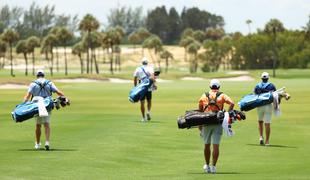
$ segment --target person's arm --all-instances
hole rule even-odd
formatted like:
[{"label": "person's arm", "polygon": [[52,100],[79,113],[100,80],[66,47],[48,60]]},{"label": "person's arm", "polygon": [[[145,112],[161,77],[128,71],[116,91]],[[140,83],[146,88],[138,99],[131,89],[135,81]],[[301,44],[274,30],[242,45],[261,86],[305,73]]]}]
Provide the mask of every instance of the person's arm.
[{"label": "person's arm", "polygon": [[58,90],[55,92],[58,96],[65,96],[63,92]]},{"label": "person's arm", "polygon": [[230,111],[234,109],[234,105],[235,105],[231,98],[226,95],[224,95],[225,101],[225,103],[229,105],[229,107],[228,111]]},{"label": "person's arm", "polygon": [[138,80],[138,78],[136,77],[134,77],[134,86],[137,86]]},{"label": "person's arm", "polygon": [[[200,99],[199,102],[198,108],[199,112],[203,112],[204,108],[204,105],[202,99]],[[198,125],[198,129],[201,131],[203,127],[201,124],[199,127]]]},{"label": "person's arm", "polygon": [[32,95],[30,92],[27,92],[25,96],[24,97],[23,102],[25,102],[29,101]]}]

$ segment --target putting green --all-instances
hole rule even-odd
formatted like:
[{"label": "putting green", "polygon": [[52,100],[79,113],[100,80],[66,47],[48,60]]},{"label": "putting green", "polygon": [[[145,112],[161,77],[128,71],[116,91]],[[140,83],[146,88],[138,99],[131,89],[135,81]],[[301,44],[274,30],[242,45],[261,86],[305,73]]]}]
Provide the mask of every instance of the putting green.
[{"label": "putting green", "polygon": [[[170,83],[159,84],[159,89],[153,96],[153,119],[148,123],[140,123],[139,104],[132,104],[126,99],[132,84],[115,84],[107,82],[98,83],[68,84],[61,83],[57,84],[72,101],[72,106],[53,112],[52,119],[51,151],[33,151],[34,141],[34,127],[35,123],[33,119],[19,124],[14,123],[11,119],[10,113],[14,106],[22,100],[25,90],[1,90],[0,117],[0,179],[230,179],[309,179],[310,157],[309,150],[310,126],[308,120],[310,116],[309,105],[310,97],[308,96],[310,87],[309,79],[279,79],[274,81],[277,87],[286,86],[288,91],[292,96],[290,102],[281,103],[282,116],[272,119],[271,147],[263,147],[258,145],[258,136],[256,114],[255,110],[247,113],[247,120],[233,124],[236,135],[231,138],[223,136],[220,151],[220,157],[218,162],[216,175],[204,174],[202,168],[204,163],[203,152],[203,145],[197,129],[183,130],[177,129],[176,118],[186,110],[197,108],[197,101],[201,95],[208,87],[208,81],[182,81],[176,80]],[[221,90],[228,94],[236,102],[245,94],[251,92],[256,82],[223,82]],[[42,141],[44,144],[44,135]]]}]

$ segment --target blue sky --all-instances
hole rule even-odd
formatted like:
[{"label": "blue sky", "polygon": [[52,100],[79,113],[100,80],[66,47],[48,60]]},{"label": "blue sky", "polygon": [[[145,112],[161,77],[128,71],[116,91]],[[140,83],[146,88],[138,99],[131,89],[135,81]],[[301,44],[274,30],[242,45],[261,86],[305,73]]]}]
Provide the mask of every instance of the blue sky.
[{"label": "blue sky", "polygon": [[[248,18],[253,21],[252,25],[252,31],[254,31],[258,28],[263,28],[267,21],[273,18],[277,18],[282,21],[285,27],[289,29],[299,29],[306,24],[309,19],[310,11],[310,0],[152,0],[154,1],[146,0],[101,0],[35,0],[38,4],[42,5],[51,4],[56,6],[56,13],[77,14],[81,17],[87,13],[90,13],[96,16],[102,24],[107,22],[106,17],[110,9],[117,7],[117,4],[135,7],[140,6],[144,6],[144,13],[146,14],[147,10],[152,9],[157,6],[165,5],[168,9],[173,6],[180,12],[184,7],[197,7],[219,15],[223,16],[225,20],[225,30],[228,32],[232,32],[239,31],[243,33],[248,33],[248,28],[245,22]],[[34,0],[0,0],[0,7],[4,4],[8,4],[12,6],[18,5],[27,8]]]}]

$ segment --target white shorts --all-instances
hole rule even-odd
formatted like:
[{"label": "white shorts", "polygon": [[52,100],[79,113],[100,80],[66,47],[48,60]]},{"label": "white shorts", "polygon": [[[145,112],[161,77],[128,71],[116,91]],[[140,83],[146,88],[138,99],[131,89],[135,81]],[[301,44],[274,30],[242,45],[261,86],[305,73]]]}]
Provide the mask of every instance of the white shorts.
[{"label": "white shorts", "polygon": [[273,108],[272,104],[268,104],[257,108],[258,120],[260,121],[264,121],[266,123],[271,123],[271,120]]},{"label": "white shorts", "polygon": [[43,124],[48,123],[49,125],[50,122],[51,112],[48,112],[49,115],[45,117],[41,117],[37,116],[36,119],[36,124]]}]

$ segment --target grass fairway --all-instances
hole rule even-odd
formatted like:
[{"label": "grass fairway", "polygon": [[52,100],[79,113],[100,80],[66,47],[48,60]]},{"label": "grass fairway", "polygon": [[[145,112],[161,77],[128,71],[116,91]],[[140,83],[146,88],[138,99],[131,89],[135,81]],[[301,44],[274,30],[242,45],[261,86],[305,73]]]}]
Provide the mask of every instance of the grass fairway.
[{"label": "grass fairway", "polygon": [[[176,117],[184,113],[186,109],[196,108],[198,99],[208,86],[208,81],[177,81],[160,84],[158,92],[154,93],[153,120],[144,124],[140,122],[140,115],[137,104],[132,104],[126,99],[132,84],[113,84],[108,82],[89,84],[57,84],[72,101],[72,106],[58,111],[54,110],[52,120],[51,151],[33,151],[34,141],[34,129],[35,123],[33,119],[19,124],[14,123],[11,119],[10,113],[14,106],[20,102],[25,92],[24,90],[1,90],[0,133],[0,179],[144,179],[278,179],[310,179],[310,142],[310,126],[308,120],[310,116],[309,105],[310,98],[308,94],[310,88],[309,79],[279,79],[274,81],[277,87],[286,86],[288,91],[292,96],[290,102],[282,102],[282,116],[273,119],[270,147],[263,147],[258,145],[258,136],[256,114],[255,110],[247,113],[247,120],[233,124],[236,135],[231,138],[223,136],[220,151],[220,156],[217,167],[218,173],[214,175],[202,173],[203,161],[203,144],[196,129],[184,130],[177,129]],[[227,93],[237,102],[242,96],[251,91],[256,82],[223,82],[221,90]],[[44,144],[44,135],[42,141]]]}]

